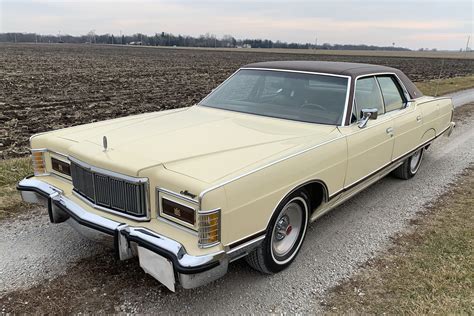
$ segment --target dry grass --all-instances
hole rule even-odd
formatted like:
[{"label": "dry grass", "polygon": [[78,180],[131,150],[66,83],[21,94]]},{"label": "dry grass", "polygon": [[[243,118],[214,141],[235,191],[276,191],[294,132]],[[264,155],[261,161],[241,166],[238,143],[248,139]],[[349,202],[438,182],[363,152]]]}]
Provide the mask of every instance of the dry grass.
[{"label": "dry grass", "polygon": [[369,263],[360,273],[350,280],[333,289],[328,300],[328,311],[337,313],[374,314],[474,314],[474,272],[473,268],[474,256],[473,246],[474,236],[474,166],[466,170],[454,188],[440,198],[413,222],[415,226],[414,231],[396,238],[394,247],[381,257]]},{"label": "dry grass", "polygon": [[19,194],[16,189],[16,185],[19,180],[32,173],[30,158],[15,158],[17,159],[0,160],[0,220],[12,217],[26,210],[31,209],[31,205],[22,202]]},{"label": "dry grass", "polygon": [[426,95],[434,95],[437,90],[437,95],[442,95],[474,87],[474,75],[470,76],[460,77],[455,77],[446,79],[438,80],[431,80],[423,82],[416,82],[416,86]]}]

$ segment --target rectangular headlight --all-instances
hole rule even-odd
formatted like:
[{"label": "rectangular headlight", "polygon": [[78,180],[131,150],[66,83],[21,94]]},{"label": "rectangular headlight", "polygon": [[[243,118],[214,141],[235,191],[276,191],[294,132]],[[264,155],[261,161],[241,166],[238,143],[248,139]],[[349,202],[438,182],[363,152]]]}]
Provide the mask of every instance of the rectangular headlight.
[{"label": "rectangular headlight", "polygon": [[220,242],[220,238],[221,236],[220,231],[221,217],[220,219],[221,213],[220,208],[215,210],[207,211],[202,211],[198,213],[198,236],[199,238],[198,243],[199,247],[204,248],[212,247]]},{"label": "rectangular headlight", "polygon": [[66,162],[60,160],[53,157],[52,156],[51,161],[52,169],[62,174],[69,176],[71,176],[71,173],[70,164]]},{"label": "rectangular headlight", "polygon": [[47,174],[46,171],[45,158],[44,156],[46,152],[46,150],[37,150],[33,149],[31,150],[32,154],[31,156],[32,158],[32,164],[35,176],[38,176]]},{"label": "rectangular headlight", "polygon": [[163,197],[161,200],[162,212],[167,215],[177,219],[193,225],[195,224],[195,210],[182,204],[175,202]]}]

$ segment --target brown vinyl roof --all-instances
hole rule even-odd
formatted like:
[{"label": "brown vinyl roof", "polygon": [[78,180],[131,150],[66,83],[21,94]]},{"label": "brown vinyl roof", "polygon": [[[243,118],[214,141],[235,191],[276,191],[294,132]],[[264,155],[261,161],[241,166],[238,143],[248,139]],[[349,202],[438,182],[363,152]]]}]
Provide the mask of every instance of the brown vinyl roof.
[{"label": "brown vinyl roof", "polygon": [[271,61],[269,62],[261,62],[249,64],[242,67],[243,68],[257,68],[274,69],[300,71],[325,73],[350,76],[354,79],[359,76],[368,75],[376,73],[395,73],[403,83],[412,99],[417,98],[423,95],[403,72],[395,68],[384,66],[360,63],[338,62],[316,61]]}]

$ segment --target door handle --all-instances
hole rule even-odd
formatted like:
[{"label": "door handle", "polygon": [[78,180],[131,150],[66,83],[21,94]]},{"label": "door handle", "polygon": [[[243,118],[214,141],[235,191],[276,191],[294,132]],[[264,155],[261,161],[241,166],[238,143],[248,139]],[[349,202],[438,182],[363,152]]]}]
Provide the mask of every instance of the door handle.
[{"label": "door handle", "polygon": [[393,129],[394,128],[390,127],[386,129],[386,133],[390,135],[390,137],[393,137]]},{"label": "door handle", "polygon": [[422,118],[420,115],[416,117],[416,121],[418,122],[421,122]]}]

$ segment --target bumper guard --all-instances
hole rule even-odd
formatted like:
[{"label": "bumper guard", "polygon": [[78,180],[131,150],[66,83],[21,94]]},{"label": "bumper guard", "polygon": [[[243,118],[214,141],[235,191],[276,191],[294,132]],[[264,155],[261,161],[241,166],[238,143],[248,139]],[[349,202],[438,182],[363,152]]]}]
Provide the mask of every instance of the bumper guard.
[{"label": "bumper guard", "polygon": [[81,233],[92,239],[112,241],[117,255],[120,260],[126,260],[138,255],[142,268],[172,291],[175,291],[175,285],[178,281],[183,288],[189,289],[201,286],[220,278],[227,272],[228,264],[232,257],[223,251],[201,256],[189,255],[180,243],[143,227],[135,227],[99,216],[87,211],[64,195],[62,190],[36,179],[25,178],[18,184],[17,188],[25,202],[41,204],[48,208],[49,219],[53,223],[67,222]]}]

